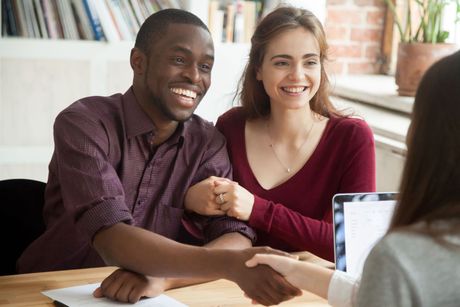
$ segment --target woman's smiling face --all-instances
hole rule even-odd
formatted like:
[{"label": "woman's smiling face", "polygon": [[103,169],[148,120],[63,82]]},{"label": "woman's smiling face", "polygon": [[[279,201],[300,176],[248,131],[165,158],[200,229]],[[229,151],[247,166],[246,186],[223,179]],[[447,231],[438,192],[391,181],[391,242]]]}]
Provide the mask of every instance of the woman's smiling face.
[{"label": "woman's smiling face", "polygon": [[318,41],[311,32],[299,26],[298,28],[287,30],[274,37],[268,44],[261,67],[257,70],[257,79],[263,82],[265,90],[270,98],[271,106],[284,106],[284,108],[293,109],[305,107],[318,91],[320,84],[321,74],[320,50]]}]

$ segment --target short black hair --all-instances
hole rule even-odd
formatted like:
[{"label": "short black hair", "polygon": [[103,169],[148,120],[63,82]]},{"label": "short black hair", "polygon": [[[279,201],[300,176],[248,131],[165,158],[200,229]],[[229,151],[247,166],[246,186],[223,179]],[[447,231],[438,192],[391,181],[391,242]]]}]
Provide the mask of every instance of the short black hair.
[{"label": "short black hair", "polygon": [[163,9],[149,16],[141,26],[136,38],[135,47],[138,48],[147,55],[148,55],[154,43],[160,39],[166,34],[168,26],[171,24],[188,24],[198,26],[204,29],[209,33],[210,31],[200,18],[190,12],[179,9]]}]

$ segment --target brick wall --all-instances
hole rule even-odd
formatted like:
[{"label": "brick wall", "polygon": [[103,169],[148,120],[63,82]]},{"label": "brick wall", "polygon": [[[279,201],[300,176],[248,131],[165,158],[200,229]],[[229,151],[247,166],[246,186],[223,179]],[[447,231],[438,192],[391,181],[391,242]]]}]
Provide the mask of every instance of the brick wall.
[{"label": "brick wall", "polygon": [[325,25],[325,29],[330,48],[329,53],[329,62],[327,68],[331,75],[352,74],[367,74],[378,73],[380,69],[380,55],[386,7],[383,0],[327,0],[327,11]]}]

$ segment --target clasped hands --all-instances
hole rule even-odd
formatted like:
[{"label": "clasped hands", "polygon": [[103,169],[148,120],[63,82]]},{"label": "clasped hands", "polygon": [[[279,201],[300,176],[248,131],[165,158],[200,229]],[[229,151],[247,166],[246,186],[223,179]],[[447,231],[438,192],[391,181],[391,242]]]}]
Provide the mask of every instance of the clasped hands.
[{"label": "clasped hands", "polygon": [[215,215],[225,215],[245,221],[249,220],[254,204],[254,195],[238,184],[238,183],[226,178],[211,176],[189,188],[186,194],[184,204],[186,209],[202,215],[210,216]]}]

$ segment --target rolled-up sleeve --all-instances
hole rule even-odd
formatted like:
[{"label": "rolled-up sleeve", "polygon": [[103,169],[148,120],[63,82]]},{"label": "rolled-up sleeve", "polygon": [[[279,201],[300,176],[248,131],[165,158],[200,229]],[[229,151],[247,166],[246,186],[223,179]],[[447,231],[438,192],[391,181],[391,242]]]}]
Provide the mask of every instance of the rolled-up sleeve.
[{"label": "rolled-up sleeve", "polygon": [[133,219],[125,203],[124,190],[115,170],[109,161],[110,149],[110,139],[103,124],[92,120],[77,112],[63,112],[56,118],[54,129],[55,155],[57,170],[63,202],[80,232],[84,234],[91,241],[96,232],[103,228],[107,227],[119,222],[132,223]]}]

